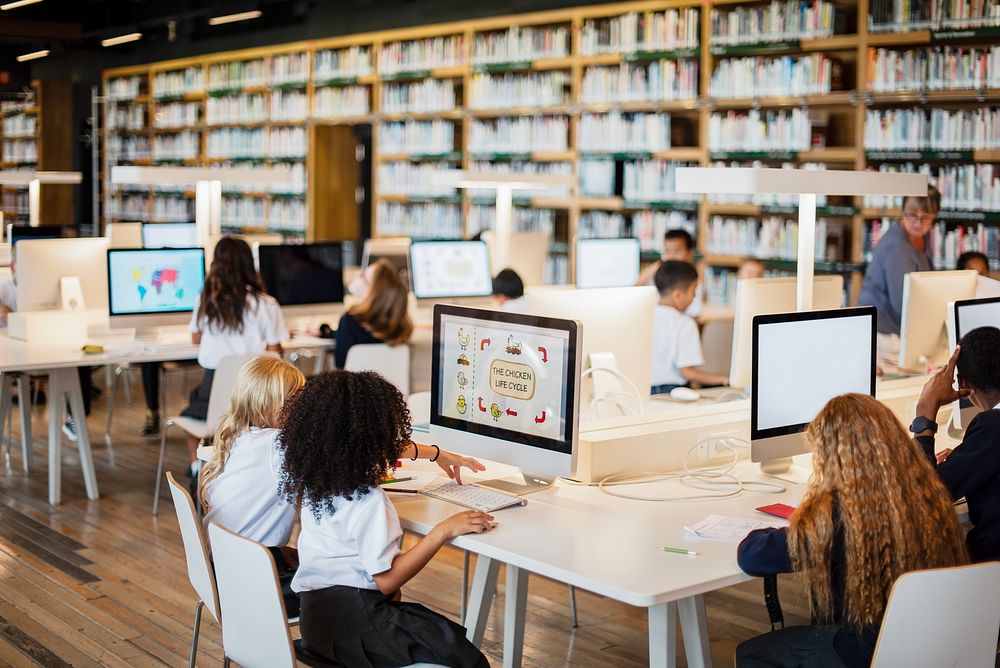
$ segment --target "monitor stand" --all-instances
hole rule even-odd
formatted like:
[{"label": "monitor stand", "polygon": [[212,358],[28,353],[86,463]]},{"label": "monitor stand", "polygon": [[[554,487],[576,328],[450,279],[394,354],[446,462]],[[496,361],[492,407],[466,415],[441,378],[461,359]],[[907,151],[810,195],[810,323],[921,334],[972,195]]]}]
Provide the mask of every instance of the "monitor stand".
[{"label": "monitor stand", "polygon": [[760,462],[759,465],[761,472],[767,476],[795,484],[805,485],[808,481],[808,473],[804,477],[799,475],[799,471],[793,466],[793,459],[790,457],[776,459]]},{"label": "monitor stand", "polygon": [[496,490],[504,493],[522,496],[547,489],[552,486],[557,476],[541,475],[524,472],[522,474],[524,482],[520,483],[504,479],[494,479],[482,481],[476,481],[477,485]]},{"label": "monitor stand", "polygon": [[136,341],[148,343],[159,341],[160,335],[160,327],[156,326],[152,326],[148,327],[136,327],[134,337]]}]

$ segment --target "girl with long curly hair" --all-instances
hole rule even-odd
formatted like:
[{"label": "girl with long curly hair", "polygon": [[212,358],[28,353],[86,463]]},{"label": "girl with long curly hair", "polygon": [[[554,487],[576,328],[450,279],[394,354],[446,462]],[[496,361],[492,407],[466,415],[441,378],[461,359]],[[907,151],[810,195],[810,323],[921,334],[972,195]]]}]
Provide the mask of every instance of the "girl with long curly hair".
[{"label": "girl with long curly hair", "polygon": [[344,368],[349,350],[353,345],[386,343],[391,346],[405,344],[413,333],[413,323],[408,313],[409,297],[408,287],[397,271],[388,261],[383,259],[369,266],[364,274],[369,289],[362,301],[350,308],[341,318],[338,325],[334,355],[337,368]]},{"label": "girl with long curly hair", "polygon": [[800,507],[791,515],[789,528],[757,530],[748,535],[737,549],[740,568],[753,575],[802,572],[809,595],[813,626],[784,628],[744,642],[737,649],[737,666],[869,666],[892,584],[906,572],[960,565],[968,562],[961,529],[950,498],[925,456],[887,406],[866,395],[848,394],[831,399],[807,428],[806,436],[813,450],[813,472]]},{"label": "girl with long curly hair", "polygon": [[304,648],[316,655],[345,666],[391,667],[423,662],[463,667],[485,667],[489,665],[479,650],[466,639],[464,628],[418,604],[398,601],[400,587],[417,574],[445,543],[460,535],[488,531],[492,517],[482,512],[464,511],[442,521],[408,551],[401,551],[402,531],[394,505],[379,485],[398,458],[429,458],[460,483],[460,469],[484,470],[479,462],[429,446],[412,443],[410,417],[404,398],[392,384],[374,372],[329,371],[313,377],[285,407],[280,443],[284,456],[281,489],[289,503],[301,503],[301,532],[298,539],[299,567],[291,586],[301,596],[300,626]]},{"label": "girl with long curly hair", "polygon": [[[211,267],[206,277],[198,306],[193,312],[189,327],[193,343],[199,345],[198,361],[204,372],[202,383],[191,392],[188,406],[180,414],[202,420],[206,418],[214,371],[223,358],[267,351],[282,353],[281,341],[287,337],[287,330],[280,307],[274,298],[266,294],[261,278],[255,268],[251,249],[244,240],[233,237],[222,237],[215,247]],[[196,455],[198,439],[189,436],[187,444],[192,463],[188,469],[195,481],[202,465]]]}]

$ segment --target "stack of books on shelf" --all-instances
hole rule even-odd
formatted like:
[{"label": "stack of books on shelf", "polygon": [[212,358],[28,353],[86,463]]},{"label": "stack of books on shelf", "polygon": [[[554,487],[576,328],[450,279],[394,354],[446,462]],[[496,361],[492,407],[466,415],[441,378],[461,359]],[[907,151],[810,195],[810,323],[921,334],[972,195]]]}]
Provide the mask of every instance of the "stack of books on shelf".
[{"label": "stack of books on shelf", "polygon": [[268,157],[278,159],[300,159],[306,157],[308,145],[308,137],[305,127],[282,127],[280,128],[272,128],[268,131],[267,138]]},{"label": "stack of books on shelf", "polygon": [[526,117],[487,119],[474,119],[471,124],[468,148],[473,153],[528,153],[538,151],[565,151],[568,147],[568,119],[564,116],[542,116],[540,117]]},{"label": "stack of books on shelf", "polygon": [[732,304],[735,298],[737,278],[735,270],[715,267],[707,267],[704,274],[703,283],[706,302],[712,305],[725,306]]},{"label": "stack of books on shelf", "polygon": [[545,285],[566,285],[569,281],[569,258],[565,255],[552,254],[547,259],[543,279]]},{"label": "stack of books on shelf", "polygon": [[199,154],[200,134],[196,132],[186,131],[175,134],[158,135],[153,138],[152,151],[152,159],[157,160],[188,160],[197,158]]},{"label": "stack of books on shelf", "polygon": [[159,99],[177,97],[204,92],[205,87],[204,76],[204,68],[200,66],[192,66],[181,70],[169,71],[156,73],[153,78],[153,84],[154,98]]},{"label": "stack of books on shelf", "polygon": [[449,80],[424,79],[416,82],[410,82],[387,84],[382,87],[381,110],[386,113],[422,113],[454,110],[456,106],[455,86],[453,82]]},{"label": "stack of books on shelf", "polygon": [[[759,220],[752,218],[734,218],[715,215],[710,219],[707,230],[706,250],[709,254],[776,259],[795,259],[797,255],[797,222],[779,217],[768,216]],[[815,257],[819,260],[826,259],[827,229],[827,222],[821,218],[816,223],[815,240]]]},{"label": "stack of books on shelf", "polygon": [[[195,102],[183,103],[179,102],[158,105],[156,111],[153,115],[153,127],[160,129],[169,129],[191,127],[197,126],[200,121],[200,105]],[[123,127],[127,129],[138,129],[144,126],[143,120],[144,116],[142,106],[128,107],[131,118],[129,124]],[[109,130],[114,128],[111,124],[109,114]],[[132,123],[138,123],[134,127]]]},{"label": "stack of books on shelf", "polygon": [[[798,207],[798,195],[786,194],[757,194],[753,195],[712,193],[707,196],[708,202],[715,204],[752,204],[760,206],[775,206]],[[714,161],[709,163],[708,167],[729,168],[758,168],[766,166],[762,161],[745,162],[737,161]],[[826,164],[806,162],[806,163],[781,162],[780,169],[826,170]],[[817,195],[817,206],[826,206],[828,199],[826,195]]]},{"label": "stack of books on shelf", "polygon": [[455,204],[437,203],[403,204],[383,201],[378,204],[376,217],[380,234],[386,236],[408,236],[418,239],[453,238],[463,238],[463,233],[459,206]]},{"label": "stack of books on shelf", "polygon": [[446,163],[429,163],[387,162],[379,165],[377,175],[380,193],[385,194],[428,197],[457,197],[457,192],[454,187],[440,184],[437,180],[439,174],[452,171],[452,167]]},{"label": "stack of books on shelf", "polygon": [[124,137],[112,135],[107,138],[106,145],[106,157],[112,161],[123,161],[128,162],[140,160],[148,160],[150,157],[149,141],[147,137],[141,136],[132,136]]},{"label": "stack of books on shelf", "polygon": [[224,228],[231,228],[252,227],[263,228],[267,226],[266,212],[266,201],[258,198],[246,198],[242,197],[236,198],[225,197],[222,202],[221,223]]},{"label": "stack of books on shelf", "polygon": [[37,145],[34,140],[15,140],[13,141],[4,141],[3,146],[3,161],[8,163],[29,164],[35,164],[38,160],[38,154]]},{"label": "stack of books on shelf", "polygon": [[272,86],[300,86],[304,87],[308,79],[308,67],[309,55],[305,52],[277,55],[270,58],[268,73],[268,80]]},{"label": "stack of books on shelf", "polygon": [[476,34],[473,39],[472,56],[472,64],[477,65],[505,64],[545,58],[560,58],[568,55],[569,27],[562,25],[553,26],[513,26],[504,31],[482,32]]},{"label": "stack of books on shelf", "polygon": [[615,66],[597,66],[587,67],[582,80],[581,99],[584,103],[598,104],[603,103],[651,102],[695,99],[698,95],[699,63],[695,58],[674,60],[659,60],[646,63],[625,63]]},{"label": "stack of books on shelf", "polygon": [[272,91],[270,98],[270,117],[271,121],[288,122],[305,121],[309,114],[308,103],[308,96],[304,91],[296,90],[279,90]]},{"label": "stack of books on shelf", "polygon": [[603,114],[583,113],[579,120],[578,143],[581,151],[610,153],[627,152],[647,152],[671,149],[671,116],[666,113],[623,113],[618,111]]},{"label": "stack of books on shelf", "polygon": [[342,49],[334,49],[320,50],[316,52],[313,73],[313,78],[316,85],[321,85],[334,80],[345,80],[367,75],[373,73],[370,47],[357,45]]},{"label": "stack of books on shelf", "polygon": [[212,97],[207,100],[206,107],[206,124],[211,125],[240,124],[262,123],[268,119],[268,113],[263,94],[258,94]]},{"label": "stack of books on shelf", "polygon": [[929,236],[931,253],[935,269],[955,269],[958,256],[965,252],[972,251],[984,253],[988,257],[993,270],[1000,269],[998,261],[1000,254],[1000,228],[981,224],[948,228],[940,222],[933,227]]},{"label": "stack of books on shelf", "polygon": [[709,95],[718,98],[743,98],[818,95],[828,93],[841,85],[841,65],[839,61],[821,53],[803,55],[774,57],[753,56],[721,59],[713,72],[709,86]]},{"label": "stack of books on shelf", "polygon": [[[514,218],[514,232],[546,232],[550,237],[554,237],[556,212],[551,209],[530,208],[515,206],[513,210]],[[494,206],[475,204],[470,207],[469,218],[469,233],[474,234],[486,230],[495,229],[496,210]]]},{"label": "stack of books on shelf", "polygon": [[12,216],[26,216],[30,213],[29,206],[29,196],[27,190],[16,190],[4,189],[2,196],[2,208],[5,215]]},{"label": "stack of books on shelf", "polygon": [[3,136],[7,138],[34,138],[37,128],[37,117],[33,115],[19,114],[3,115],[2,128]]},{"label": "stack of books on shelf", "polygon": [[693,7],[680,9],[669,9],[661,11],[633,12],[614,17],[585,19],[581,37],[581,51],[585,56],[607,53],[628,53],[640,51],[661,51],[696,48],[699,43],[699,8]]},{"label": "stack of books on shelf", "polygon": [[579,172],[580,190],[582,195],[594,197],[612,197],[615,192],[615,180],[616,164],[615,160],[608,158],[583,158],[579,164]]},{"label": "stack of books on shelf", "polygon": [[215,92],[233,90],[250,87],[257,87],[266,85],[266,63],[264,58],[251,60],[216,63],[209,66],[207,87],[210,92]]},{"label": "stack of books on shelf", "polygon": [[137,76],[131,76],[127,77],[118,77],[109,79],[105,93],[111,102],[121,101],[128,101],[140,96],[141,86],[141,77]]},{"label": "stack of books on shelf", "polygon": [[[966,211],[1000,211],[1000,165],[986,163],[958,165],[937,165],[909,163],[883,164],[878,165],[878,171],[886,173],[895,172],[928,174],[930,183],[936,186],[941,194],[941,208],[945,210]],[[865,208],[901,208],[903,197],[875,196],[865,196],[864,201]]]},{"label": "stack of books on shelf", "polygon": [[896,32],[904,30],[992,27],[1000,26],[1000,5],[994,0],[950,0],[946,3],[935,0],[873,0],[870,7],[869,24],[871,32]]},{"label": "stack of books on shelf", "polygon": [[227,128],[210,131],[207,136],[206,153],[210,158],[240,159],[251,158],[263,159],[266,153],[266,132],[262,129]]},{"label": "stack of books on shelf", "polygon": [[869,89],[876,92],[936,91],[966,89],[1000,88],[1000,47],[972,48],[944,46],[900,50],[880,48],[869,50]]},{"label": "stack of books on shelf", "polygon": [[[529,174],[571,177],[573,173],[572,163],[566,162],[538,162],[514,160],[501,162],[475,161],[471,163],[470,171],[477,172],[502,175],[509,174]],[[540,186],[532,189],[519,189],[515,194],[515,199],[520,200],[525,198],[540,197],[558,199],[570,198],[571,190],[568,186]],[[495,200],[495,191],[491,189],[482,189],[472,188],[467,190],[469,196],[475,199],[484,199]]]},{"label": "stack of books on shelf", "polygon": [[723,113],[713,112],[709,117],[708,142],[710,151],[792,151],[809,149],[812,141],[812,125],[808,110],[797,108],[785,111],[770,110],[764,111],[753,109],[746,112],[729,111]]},{"label": "stack of books on shelf", "polygon": [[623,200],[630,202],[698,202],[698,195],[690,193],[677,193],[675,187],[676,171],[678,167],[698,166],[690,163],[678,163],[659,160],[628,160],[623,163]]},{"label": "stack of books on shelf", "polygon": [[423,39],[387,43],[380,48],[378,65],[381,75],[389,75],[405,72],[410,72],[457,66],[464,64],[465,54],[464,37],[460,35],[430,37]]},{"label": "stack of books on shelf", "polygon": [[639,211],[632,214],[631,221],[631,234],[640,240],[641,251],[656,252],[662,252],[664,237],[667,231],[675,229],[682,229],[688,232],[693,238],[697,238],[697,221],[691,215],[676,211]]},{"label": "stack of books on shelf", "polygon": [[275,231],[304,234],[306,230],[306,214],[305,203],[299,199],[274,199],[269,204],[269,229]]},{"label": "stack of books on shelf", "polygon": [[370,99],[371,95],[369,87],[356,85],[317,88],[314,94],[314,106],[312,115],[318,118],[332,118],[367,115],[370,111]]},{"label": "stack of books on shelf", "polygon": [[835,31],[838,12],[835,3],[824,0],[799,1],[789,0],[772,0],[768,5],[738,6],[731,9],[713,9],[711,13],[711,39],[713,45],[751,45],[798,40],[815,39],[832,36]]},{"label": "stack of books on shelf", "polygon": [[441,154],[453,152],[455,148],[454,134],[455,124],[449,121],[435,120],[433,121],[414,121],[381,123],[377,127],[378,150],[383,153],[430,154]]},{"label": "stack of books on shelf", "polygon": [[479,73],[474,75],[470,85],[469,106],[476,109],[491,108],[495,109],[524,106],[552,106],[564,104],[566,100],[566,92],[569,85],[569,74],[563,71],[553,71],[522,74],[508,72],[499,74]]},{"label": "stack of books on shelf", "polygon": [[105,207],[105,217],[110,220],[120,220],[147,221],[149,218],[149,201],[147,197],[140,195],[113,195],[106,200]]},{"label": "stack of books on shelf", "polygon": [[866,149],[878,151],[950,150],[1000,149],[1000,108],[980,108],[969,110],[961,110],[912,108],[908,109],[867,109],[866,114],[864,140]]}]

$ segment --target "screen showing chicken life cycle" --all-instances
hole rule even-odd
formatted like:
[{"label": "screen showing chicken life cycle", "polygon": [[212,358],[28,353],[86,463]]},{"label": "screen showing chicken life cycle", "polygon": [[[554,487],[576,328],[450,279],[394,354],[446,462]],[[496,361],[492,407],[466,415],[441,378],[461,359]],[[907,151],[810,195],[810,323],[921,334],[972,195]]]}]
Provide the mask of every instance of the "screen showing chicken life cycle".
[{"label": "screen showing chicken life cycle", "polygon": [[444,315],[442,321],[439,412],[441,416],[557,441],[566,440],[567,393],[565,381],[569,336],[565,331]]},{"label": "screen showing chicken life cycle", "polygon": [[190,249],[152,250],[110,250],[108,256],[109,300],[110,314],[115,315],[188,312],[197,305],[204,281],[204,249]]}]

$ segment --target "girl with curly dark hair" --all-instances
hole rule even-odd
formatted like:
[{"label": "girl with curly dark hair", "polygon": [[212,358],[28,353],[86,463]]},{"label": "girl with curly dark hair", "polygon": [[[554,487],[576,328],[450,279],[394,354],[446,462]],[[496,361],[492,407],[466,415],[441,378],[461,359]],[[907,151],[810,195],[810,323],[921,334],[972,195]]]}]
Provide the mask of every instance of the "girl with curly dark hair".
[{"label": "girl with curly dark hair", "polygon": [[400,587],[414,577],[445,543],[460,535],[488,531],[493,517],[477,511],[460,512],[437,525],[411,549],[401,552],[402,529],[394,506],[380,484],[398,458],[430,458],[459,483],[461,466],[477,472],[485,468],[475,460],[411,441],[410,416],[403,397],[393,385],[374,372],[331,371],[313,377],[284,407],[280,440],[283,456],[281,491],[289,502],[301,504],[301,532],[298,539],[299,567],[291,586],[300,596],[302,641],[308,652],[347,666],[395,667],[421,662],[476,668],[489,665],[479,650],[466,639],[464,628],[421,605],[398,601]]}]

